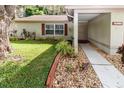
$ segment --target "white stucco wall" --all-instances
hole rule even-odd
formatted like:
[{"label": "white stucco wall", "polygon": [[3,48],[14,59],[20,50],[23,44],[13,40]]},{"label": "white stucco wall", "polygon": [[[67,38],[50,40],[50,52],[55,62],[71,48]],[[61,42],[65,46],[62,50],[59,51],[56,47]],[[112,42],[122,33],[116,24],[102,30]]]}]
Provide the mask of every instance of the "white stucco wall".
[{"label": "white stucco wall", "polygon": [[108,53],[110,53],[110,35],[111,25],[110,27],[111,23],[111,17],[110,13],[105,13],[107,14],[102,14],[93,19],[94,20],[89,21],[88,26],[88,40],[96,45],[96,46],[100,48],[104,51]]},{"label": "white stucco wall", "polygon": [[[106,52],[111,54],[115,54],[116,53],[119,46],[121,46],[124,41],[124,13],[122,12],[114,12],[110,13],[101,15],[98,17],[89,22],[88,29],[88,39],[93,43]],[[112,22],[123,22],[123,25],[112,25]]]},{"label": "white stucco wall", "polygon": [[[114,54],[117,50],[118,47],[122,45],[124,38],[123,34],[124,36],[124,12],[117,12],[119,13],[115,12],[112,12],[111,15],[111,41],[110,39],[111,43],[110,41],[111,45],[111,54]],[[112,22],[123,22],[123,25],[112,25]]]},{"label": "white stucco wall", "polygon": [[[66,23],[62,22],[58,22],[64,24],[66,24],[64,23],[68,24],[68,34],[66,37],[65,35],[59,36],[54,36],[42,35],[42,23],[41,23],[39,22],[15,22],[15,28],[17,31],[17,36],[20,37],[21,37],[21,32],[22,34],[23,29],[27,29],[25,30],[31,32],[36,32],[37,39],[38,38],[46,38],[47,37],[60,38],[62,37],[66,39],[71,39],[71,36],[73,36],[73,24],[71,21],[70,23],[64,22]],[[43,23],[43,24],[53,23],[51,22],[46,22],[48,23]],[[52,22],[54,23],[58,24],[56,22]]]},{"label": "white stucco wall", "polygon": [[27,29],[25,30],[31,32],[36,32],[36,36],[39,37],[41,37],[42,32],[41,31],[41,23],[37,23],[33,22],[35,23],[27,22],[23,23],[25,22],[17,22],[15,23],[16,27],[15,25],[16,28],[18,37],[21,37],[21,32],[22,34],[23,29]]}]

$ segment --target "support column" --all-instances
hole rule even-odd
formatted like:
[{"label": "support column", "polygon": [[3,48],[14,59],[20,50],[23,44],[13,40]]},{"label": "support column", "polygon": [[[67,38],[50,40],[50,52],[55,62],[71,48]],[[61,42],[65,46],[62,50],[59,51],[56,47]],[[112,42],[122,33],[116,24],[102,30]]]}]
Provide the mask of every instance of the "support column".
[{"label": "support column", "polygon": [[78,14],[75,10],[74,12],[74,45],[75,53],[78,53]]}]

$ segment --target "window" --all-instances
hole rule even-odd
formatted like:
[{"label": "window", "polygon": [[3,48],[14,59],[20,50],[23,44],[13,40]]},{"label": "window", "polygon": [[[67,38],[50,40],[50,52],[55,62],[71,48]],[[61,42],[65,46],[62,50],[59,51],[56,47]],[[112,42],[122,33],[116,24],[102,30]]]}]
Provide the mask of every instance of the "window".
[{"label": "window", "polygon": [[47,24],[46,23],[45,28],[46,35],[63,35],[64,33],[64,24]]},{"label": "window", "polygon": [[46,25],[46,29],[44,30],[46,30],[46,34],[49,35],[53,35],[54,33],[54,25],[52,24],[48,24],[50,25]]},{"label": "window", "polygon": [[55,34],[58,35],[63,35],[64,33],[64,25],[55,25]]}]

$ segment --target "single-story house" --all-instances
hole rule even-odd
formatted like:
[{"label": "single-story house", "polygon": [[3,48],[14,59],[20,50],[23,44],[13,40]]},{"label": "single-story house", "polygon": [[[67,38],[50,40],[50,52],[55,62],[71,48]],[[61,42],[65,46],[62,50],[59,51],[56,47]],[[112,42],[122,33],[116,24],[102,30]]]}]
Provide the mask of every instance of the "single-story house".
[{"label": "single-story house", "polygon": [[74,41],[73,39],[74,48],[76,53],[78,52],[78,49],[79,41],[85,42],[88,41],[94,44],[101,49],[107,53],[111,54],[115,54],[117,50],[117,49],[124,41],[124,6],[120,6],[112,5],[113,6],[107,5],[101,5],[97,6],[81,5],[75,6],[71,5],[69,6],[65,6],[65,7],[67,10],[67,15],[44,15],[42,16],[36,15],[28,17],[15,19],[16,27],[17,27],[18,35],[19,36],[21,32],[24,28],[28,31],[34,31],[36,32],[38,37],[45,37],[50,36],[55,37],[59,37],[63,36],[68,39],[73,36]]},{"label": "single-story house", "polygon": [[23,31],[24,28],[27,32],[34,32],[36,33],[36,37],[39,38],[50,37],[59,38],[57,37],[62,37],[67,39],[71,38],[70,32],[69,31],[69,27],[68,22],[69,24],[68,17],[65,15],[33,15],[33,16],[18,18],[15,19],[15,28],[17,31],[17,36],[20,37],[21,37],[21,34]]}]

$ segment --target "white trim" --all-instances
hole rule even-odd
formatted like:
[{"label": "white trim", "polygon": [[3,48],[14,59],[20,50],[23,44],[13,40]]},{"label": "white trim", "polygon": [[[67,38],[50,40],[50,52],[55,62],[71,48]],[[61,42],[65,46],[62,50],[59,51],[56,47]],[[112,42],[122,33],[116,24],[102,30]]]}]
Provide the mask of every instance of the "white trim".
[{"label": "white trim", "polygon": [[[54,36],[54,33],[53,35],[49,34],[46,34],[46,25],[55,25],[52,23],[48,23],[46,24],[45,25],[45,36]],[[54,30],[54,29],[53,28],[53,30]]]},{"label": "white trim", "polygon": [[88,21],[77,21],[80,23],[88,23]]},{"label": "white trim", "polygon": [[74,46],[75,52],[77,55],[78,51],[78,14],[75,10],[74,13]]},{"label": "white trim", "polygon": [[124,8],[124,5],[66,5],[65,8],[68,9],[111,9],[109,8],[114,9]]},{"label": "white trim", "polygon": [[75,53],[78,53],[78,21],[79,23],[78,19],[78,15],[81,13],[111,13],[112,10],[110,9],[111,10],[107,9],[88,9],[90,10],[86,9],[82,10],[84,9],[75,9],[74,12],[74,45]]},{"label": "white trim", "polygon": [[[45,23],[45,36],[64,36],[65,32],[65,28],[64,30],[65,26],[64,23]],[[55,30],[55,25],[63,25],[63,29],[61,30],[63,30],[63,34],[61,35],[55,34],[56,28]],[[46,25],[54,25],[54,34],[46,34]]]}]

